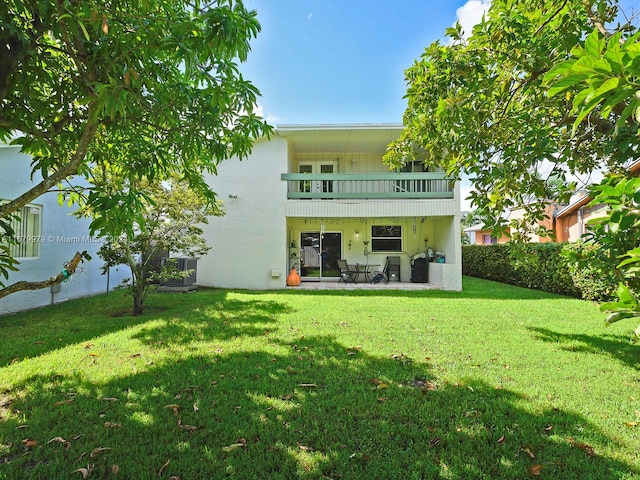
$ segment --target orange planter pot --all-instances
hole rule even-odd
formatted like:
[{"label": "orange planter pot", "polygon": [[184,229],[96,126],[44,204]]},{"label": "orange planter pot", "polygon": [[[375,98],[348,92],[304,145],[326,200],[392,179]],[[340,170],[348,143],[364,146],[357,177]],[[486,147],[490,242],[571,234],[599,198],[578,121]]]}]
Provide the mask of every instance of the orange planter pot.
[{"label": "orange planter pot", "polygon": [[287,285],[290,286],[299,286],[301,282],[300,276],[298,274],[295,268],[293,270],[292,268],[287,278]]}]

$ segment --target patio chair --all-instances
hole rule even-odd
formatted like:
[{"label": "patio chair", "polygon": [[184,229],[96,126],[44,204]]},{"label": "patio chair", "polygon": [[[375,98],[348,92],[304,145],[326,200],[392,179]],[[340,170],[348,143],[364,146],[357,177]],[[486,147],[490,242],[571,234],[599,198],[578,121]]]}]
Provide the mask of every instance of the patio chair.
[{"label": "patio chair", "polygon": [[338,283],[342,280],[345,284],[350,282],[357,283],[356,276],[357,272],[351,267],[350,267],[345,259],[338,259],[337,263],[340,270],[340,277]]},{"label": "patio chair", "polygon": [[388,256],[384,267],[382,271],[378,271],[374,272],[374,275],[371,281],[372,284],[376,284],[382,282],[383,282],[388,285],[389,279],[388,274],[390,262]]}]

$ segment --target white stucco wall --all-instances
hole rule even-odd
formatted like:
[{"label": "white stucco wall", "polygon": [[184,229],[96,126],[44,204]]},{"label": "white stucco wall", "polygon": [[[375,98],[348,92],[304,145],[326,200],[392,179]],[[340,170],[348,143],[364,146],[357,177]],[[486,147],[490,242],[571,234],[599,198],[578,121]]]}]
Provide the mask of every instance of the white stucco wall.
[{"label": "white stucco wall", "polygon": [[[411,274],[411,255],[424,250],[424,236],[429,237],[428,247],[445,250],[447,264],[434,266],[434,285],[449,290],[461,290],[460,219],[460,190],[458,181],[455,188],[453,199],[422,201],[341,201],[287,200],[287,182],[281,180],[281,174],[297,171],[297,162],[303,160],[335,158],[342,162],[347,158],[345,169],[364,168],[365,160],[380,163],[378,155],[302,154],[293,154],[286,138],[275,135],[269,141],[263,140],[256,143],[249,158],[242,161],[235,159],[222,162],[218,167],[218,174],[209,176],[207,181],[225,204],[226,216],[212,217],[209,224],[204,226],[205,236],[212,250],[198,261],[197,283],[202,286],[226,288],[269,289],[285,288],[288,271],[289,255],[288,242],[290,238],[299,239],[300,231],[314,228],[319,231],[322,219],[326,219],[324,230],[342,232],[343,256],[357,262],[362,255],[363,228],[374,223],[382,224],[391,217],[403,226],[405,233],[401,263],[403,281],[409,281]],[[386,255],[370,254],[368,262],[383,265]],[[354,240],[356,225],[362,235],[358,241]],[[413,220],[419,223],[414,239]],[[352,251],[347,247],[352,240]]]},{"label": "white stucco wall", "polygon": [[286,139],[277,136],[268,141],[258,141],[248,159],[241,161],[235,159],[224,161],[219,165],[217,176],[209,176],[208,181],[225,205],[226,216],[212,217],[209,224],[204,226],[205,236],[212,250],[198,261],[197,281],[198,285],[229,288],[270,289],[286,287],[287,265],[286,224],[286,182],[281,180],[281,174],[287,172],[289,157]]},{"label": "white stucco wall", "polygon": [[[46,193],[30,203],[41,207],[41,233],[39,258],[22,259],[19,266],[20,271],[11,273],[8,280],[2,280],[8,285],[21,280],[32,281],[42,281],[56,275],[62,270],[64,262],[71,260],[76,251],[87,251],[93,259],[82,264],[78,272],[68,282],[64,282],[59,293],[53,294],[50,288],[32,291],[18,292],[0,299],[0,314],[34,308],[75,298],[105,292],[107,288],[107,277],[99,273],[103,263],[96,253],[102,243],[89,237],[89,220],[77,218],[71,215],[72,209],[58,204],[57,193]],[[19,147],[1,145],[0,150],[0,199],[12,199],[28,190],[34,183],[42,180],[38,175],[34,175],[33,182],[30,178],[30,157],[19,152]],[[125,268],[113,269],[110,278],[110,287],[116,286],[128,275]]]}]

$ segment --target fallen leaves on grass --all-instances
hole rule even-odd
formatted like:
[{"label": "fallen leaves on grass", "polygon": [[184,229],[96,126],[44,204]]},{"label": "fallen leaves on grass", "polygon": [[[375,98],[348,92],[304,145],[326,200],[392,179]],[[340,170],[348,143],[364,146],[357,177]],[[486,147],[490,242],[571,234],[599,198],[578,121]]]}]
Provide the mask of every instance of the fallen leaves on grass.
[{"label": "fallen leaves on grass", "polygon": [[311,383],[310,383],[301,383],[296,386],[307,388],[315,388],[319,385]]},{"label": "fallen leaves on grass", "polygon": [[502,435],[497,441],[498,444],[504,443],[506,439],[505,435]]},{"label": "fallen leaves on grass", "polygon": [[532,450],[531,451],[530,447],[523,447],[519,450],[527,454],[531,459],[535,459],[536,457]]},{"label": "fallen leaves on grass", "polygon": [[541,474],[541,472],[544,467],[545,466],[538,464],[534,464],[536,465],[532,465],[529,469],[530,474],[533,476],[540,476]]},{"label": "fallen leaves on grass", "polygon": [[183,425],[182,420],[179,420],[178,423],[179,428],[181,428],[188,431],[194,431],[198,429],[202,428],[202,427],[194,425],[184,424]]},{"label": "fallen leaves on grass", "polygon": [[90,464],[86,466],[88,467],[79,468],[73,471],[72,473],[79,473],[81,474],[83,479],[87,479],[89,476],[94,467],[94,464]]},{"label": "fallen leaves on grass", "polygon": [[594,450],[593,447],[587,444],[579,442],[576,442],[574,438],[572,437],[568,440],[571,445],[572,445],[583,450],[586,454],[590,456],[594,456],[596,455]]},{"label": "fallen leaves on grass", "polygon": [[71,448],[71,443],[63,438],[59,436],[51,439],[46,443],[49,444],[53,442],[58,442],[63,444],[65,448],[65,450],[69,450],[70,446]]},{"label": "fallen leaves on grass", "polygon": [[38,445],[38,444],[37,440],[29,439],[23,439],[22,442],[26,448],[32,448]]},{"label": "fallen leaves on grass", "polygon": [[413,359],[407,356],[402,353],[398,354],[395,354],[391,355],[391,358],[404,365],[410,365],[413,363]]},{"label": "fallen leaves on grass", "polygon": [[164,406],[164,408],[168,408],[172,410],[174,414],[174,415],[178,415],[180,411],[180,409],[179,405],[175,404],[169,404]]},{"label": "fallen leaves on grass", "polygon": [[310,451],[314,451],[314,448],[310,446],[305,445],[298,443],[297,442],[297,446],[298,446],[300,450],[310,452]]},{"label": "fallen leaves on grass", "polygon": [[629,422],[625,422],[624,425],[631,428],[631,427],[635,427],[639,425],[639,422],[635,421],[631,421]]},{"label": "fallen leaves on grass", "polygon": [[246,448],[247,444],[247,440],[244,438],[239,438],[241,439],[237,439],[233,444],[221,448],[225,452],[231,452],[244,448]]},{"label": "fallen leaves on grass", "polygon": [[54,406],[57,406],[66,405],[70,404],[74,402],[74,398],[70,398],[70,399],[62,401],[59,401],[54,404]]},{"label": "fallen leaves on grass", "polygon": [[183,394],[186,394],[188,399],[191,400],[193,399],[193,395],[194,391],[199,389],[201,387],[197,386],[191,386],[182,390],[177,394],[175,396],[176,400],[181,398]]},{"label": "fallen leaves on grass", "polygon": [[111,450],[111,448],[107,447],[97,447],[93,449],[89,455],[90,457],[91,458],[107,451]]},{"label": "fallen leaves on grass", "polygon": [[158,472],[158,475],[161,476],[163,472],[168,466],[170,464],[170,460],[167,460],[163,465]]}]

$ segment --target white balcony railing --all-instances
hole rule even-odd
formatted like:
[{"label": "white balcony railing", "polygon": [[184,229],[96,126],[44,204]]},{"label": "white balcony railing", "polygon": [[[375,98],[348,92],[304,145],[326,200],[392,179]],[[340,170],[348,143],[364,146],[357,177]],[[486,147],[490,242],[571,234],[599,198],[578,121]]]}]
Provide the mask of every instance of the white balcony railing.
[{"label": "white balcony railing", "polygon": [[287,182],[287,199],[452,199],[454,195],[454,180],[446,177],[444,173],[432,172],[422,173],[354,174],[314,174],[296,173],[282,174],[281,179]]}]

